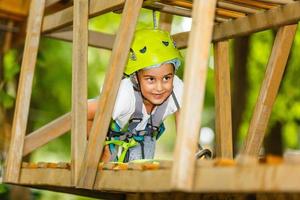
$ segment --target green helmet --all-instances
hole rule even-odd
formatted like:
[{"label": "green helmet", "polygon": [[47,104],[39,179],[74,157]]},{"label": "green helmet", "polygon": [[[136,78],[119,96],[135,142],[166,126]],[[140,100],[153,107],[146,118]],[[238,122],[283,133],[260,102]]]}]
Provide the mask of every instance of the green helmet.
[{"label": "green helmet", "polygon": [[141,69],[161,64],[162,63],[170,61],[175,60],[174,64],[176,69],[180,66],[183,61],[182,57],[179,51],[176,47],[170,35],[167,31],[164,31],[156,29],[144,29],[136,31],[129,54],[128,62],[124,72],[127,76]]}]

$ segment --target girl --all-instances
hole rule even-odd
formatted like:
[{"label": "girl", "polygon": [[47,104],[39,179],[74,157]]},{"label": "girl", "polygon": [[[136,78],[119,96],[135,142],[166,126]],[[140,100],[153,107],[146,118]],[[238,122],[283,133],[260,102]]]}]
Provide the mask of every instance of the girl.
[{"label": "girl", "polygon": [[[163,121],[167,116],[175,113],[177,119],[181,102],[181,97],[183,90],[183,82],[174,74],[182,63],[182,58],[179,51],[175,46],[168,32],[156,29],[144,29],[136,32],[130,51],[127,65],[124,72],[126,76],[121,82],[113,111],[111,124],[107,136],[106,147],[104,151],[103,161],[111,161],[126,162],[141,159],[153,159],[155,150],[155,144],[157,139],[161,136],[164,131],[164,126]],[[97,103],[95,100],[88,102],[88,118],[91,123],[93,119],[96,111]]]}]

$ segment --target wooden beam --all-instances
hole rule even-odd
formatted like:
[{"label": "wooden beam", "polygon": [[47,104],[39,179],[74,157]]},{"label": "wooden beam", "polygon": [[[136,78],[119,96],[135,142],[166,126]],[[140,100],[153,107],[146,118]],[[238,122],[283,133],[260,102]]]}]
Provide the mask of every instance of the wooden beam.
[{"label": "wooden beam", "polygon": [[91,131],[91,132],[84,158],[80,174],[80,179],[78,183],[78,187],[83,188],[92,189],[94,184],[97,170],[97,166],[101,156],[104,142],[106,137],[117,93],[128,57],[128,54],[130,47],[140,10],[142,6],[143,0],[130,0],[126,1],[122,16],[121,22],[114,46],[112,54],[110,58],[109,67],[107,71],[103,88],[98,102],[98,106]]},{"label": "wooden beam", "polygon": [[29,134],[25,137],[23,153],[23,157],[27,155],[36,149],[46,144],[52,140],[62,135],[71,129],[71,113],[67,113],[59,118],[44,126]]},{"label": "wooden beam", "polygon": [[271,9],[277,6],[276,4],[263,2],[262,1],[252,0],[227,0],[229,1],[242,4],[253,6],[258,8],[267,9]]},{"label": "wooden beam", "polygon": [[[244,192],[242,193],[269,192],[274,193],[285,192],[300,193],[299,183],[300,175],[298,164],[255,164],[250,167],[240,166],[203,166],[197,168],[195,178],[195,186],[192,193],[209,193],[210,197],[214,193],[226,192],[227,193],[235,193]],[[58,190],[63,190],[68,193],[75,193],[88,196],[89,192],[115,192],[115,194],[138,192],[149,192],[162,193],[166,192],[175,193],[170,186],[171,169],[159,170],[148,170],[144,171],[130,170],[102,170],[98,172],[94,190],[84,190],[72,187],[70,180],[71,175],[70,170],[62,169],[46,169],[40,168],[38,169],[22,169],[20,180],[21,184],[42,189]],[[99,194],[98,198],[102,197]]]},{"label": "wooden beam", "polygon": [[281,4],[293,3],[295,1],[293,0],[260,0],[260,1],[268,3]]},{"label": "wooden beam", "polygon": [[144,2],[144,6],[143,7],[151,9],[154,9],[160,12],[162,12],[170,14],[182,16],[189,17],[191,16],[191,11],[190,9],[180,8],[182,7],[177,7],[169,5],[163,4],[161,2],[151,1],[153,0],[149,0]]},{"label": "wooden beam", "polygon": [[269,119],[272,109],[273,104],[274,104],[284,71],[289,54],[293,41],[297,28],[297,24],[293,25],[288,25],[280,28],[277,33],[269,60],[266,71],[265,75],[260,92],[251,121],[244,147],[241,153],[243,154],[257,156],[261,147],[268,123]]},{"label": "wooden beam", "polygon": [[253,14],[257,12],[258,11],[257,9],[253,9],[253,8],[240,5],[236,4],[233,4],[226,1],[219,1],[218,0],[217,5],[219,8],[223,8],[236,11],[245,13],[249,13]]},{"label": "wooden beam", "polygon": [[5,176],[5,182],[17,183],[19,179],[20,168],[22,159],[24,142],[26,129],[29,110],[32,87],[32,83],[33,79],[36,60],[39,45],[41,28],[45,3],[45,0],[32,0],[30,10],[28,23],[27,28],[27,32],[23,57],[21,68],[21,71],[18,89],[12,131],[12,135],[10,147],[6,165]]},{"label": "wooden beam", "polygon": [[216,8],[216,15],[219,16],[234,18],[246,17],[245,16],[247,15],[241,12],[235,11],[234,11],[222,8]]},{"label": "wooden beam", "polygon": [[62,10],[73,5],[73,0],[47,0],[46,2],[45,11],[45,15],[53,14],[54,13],[60,11],[58,10]]},{"label": "wooden beam", "polygon": [[[72,24],[73,16],[73,6],[70,7],[50,15],[46,16],[45,17],[43,22],[42,31],[43,32],[49,32],[63,27]],[[94,16],[106,13],[115,10],[120,9],[123,7],[125,0],[109,0],[111,1],[103,0],[90,0],[89,13],[89,18],[90,18]]]},{"label": "wooden beam", "polygon": [[193,22],[186,59],[186,66],[184,76],[184,90],[182,107],[180,115],[178,130],[178,135],[176,139],[176,143],[174,157],[175,162],[174,163],[172,173],[171,186],[177,190],[190,191],[193,187],[195,167],[195,154],[200,131],[202,108],[204,100],[204,94],[209,53],[211,39],[212,35],[216,1],[217,0],[212,0],[208,1],[204,0],[197,0],[199,1],[194,1],[192,15]]},{"label": "wooden beam", "polygon": [[72,131],[71,140],[71,159],[72,179],[72,183],[75,184],[79,181],[79,173],[80,169],[83,159],[86,146],[87,138],[87,79],[88,57],[88,18],[89,0],[74,0],[73,39],[72,69],[72,122],[71,133]]},{"label": "wooden beam", "polygon": [[[285,25],[290,24],[297,23],[300,19],[300,1],[296,1],[293,3],[287,4],[280,7],[269,10],[264,12],[260,12],[256,14],[250,15],[246,17],[240,18],[226,22],[217,24],[214,27],[213,42],[215,42],[240,36],[247,35],[257,32],[272,28],[274,28]],[[180,48],[186,48],[188,39],[189,32],[184,32],[177,34],[173,35],[174,40],[180,40]]]},{"label": "wooden beam", "polygon": [[[89,46],[106,49],[108,50],[112,50],[115,38],[115,35],[104,33],[93,31],[88,31],[88,42]],[[44,35],[44,37],[47,37],[61,40],[71,42],[73,41],[73,31],[64,31],[62,32],[56,32]]]},{"label": "wooden beam", "polygon": [[214,44],[214,60],[215,66],[214,70],[215,74],[215,100],[216,122],[216,157],[221,158],[233,159],[232,131],[231,108],[231,102],[230,79],[229,51],[229,41],[222,41]]}]

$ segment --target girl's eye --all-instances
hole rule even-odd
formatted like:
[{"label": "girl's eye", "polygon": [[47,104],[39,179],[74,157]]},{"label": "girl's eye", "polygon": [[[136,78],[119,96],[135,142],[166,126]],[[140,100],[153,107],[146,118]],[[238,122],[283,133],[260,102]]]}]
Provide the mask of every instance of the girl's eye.
[{"label": "girl's eye", "polygon": [[169,76],[167,76],[163,78],[165,79],[163,80],[167,81],[171,79],[171,77]]},{"label": "girl's eye", "polygon": [[146,80],[151,83],[154,81],[154,78],[147,78]]}]

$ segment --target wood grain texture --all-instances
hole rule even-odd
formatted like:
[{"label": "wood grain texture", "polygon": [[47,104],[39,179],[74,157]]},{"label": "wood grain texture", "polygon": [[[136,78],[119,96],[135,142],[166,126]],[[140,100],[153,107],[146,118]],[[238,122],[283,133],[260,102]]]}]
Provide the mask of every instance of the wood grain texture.
[{"label": "wood grain texture", "polygon": [[193,19],[189,42],[189,47],[187,52],[184,76],[184,90],[182,107],[179,120],[178,133],[176,140],[174,158],[175,161],[173,165],[171,184],[173,188],[178,190],[189,191],[192,189],[194,181],[195,163],[195,154],[200,131],[202,110],[204,99],[208,59],[210,46],[212,35],[216,1],[212,0],[208,1],[204,0],[194,1],[192,15]]},{"label": "wood grain texture", "polygon": [[229,41],[222,41],[214,44],[214,60],[215,66],[214,70],[215,74],[215,101],[216,123],[215,121],[216,127],[216,156],[220,158],[226,158],[233,159],[232,129],[231,102],[230,76],[229,53]]},{"label": "wood grain texture", "polygon": [[113,51],[109,63],[109,67],[106,73],[104,84],[98,103],[98,108],[94,120],[87,148],[84,156],[84,160],[80,174],[80,179],[78,183],[78,187],[92,189],[94,184],[98,163],[100,159],[105,139],[111,118],[112,113],[119,86],[128,57],[128,53],[130,48],[131,42],[133,38],[135,27],[143,1],[141,0],[129,0],[131,1],[126,1],[122,16],[122,18],[118,33],[115,41]]},{"label": "wood grain texture", "polygon": [[250,124],[247,136],[244,145],[244,147],[241,153],[242,154],[257,156],[263,141],[271,112],[273,104],[274,104],[284,71],[289,54],[294,38],[297,28],[297,24],[295,25],[290,25],[282,27],[278,30],[274,43],[270,57],[268,63],[265,75],[260,91],[255,107],[253,115]]},{"label": "wood grain texture", "polygon": [[5,181],[14,183],[18,182],[23,152],[24,142],[26,129],[29,110],[32,87],[32,83],[33,79],[36,61],[40,38],[41,25],[42,23],[44,8],[45,4],[45,0],[32,0],[30,10],[27,28],[27,33],[25,41],[25,45],[22,63],[16,102],[16,106],[15,110],[12,130],[12,134],[8,157],[6,165],[5,176]]},{"label": "wood grain texture", "polygon": [[42,127],[27,135],[26,135],[24,143],[23,156],[27,155],[36,149],[46,144],[52,140],[55,139],[70,130],[71,126],[71,113],[68,113],[58,118]]},{"label": "wood grain texture", "polygon": [[73,184],[77,183],[79,177],[79,173],[80,169],[83,159],[87,141],[87,79],[88,57],[88,18],[89,0],[74,0],[73,39],[72,70],[72,111],[71,144],[71,158],[72,180]]}]

